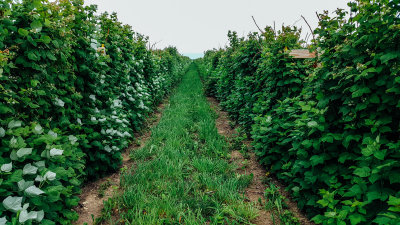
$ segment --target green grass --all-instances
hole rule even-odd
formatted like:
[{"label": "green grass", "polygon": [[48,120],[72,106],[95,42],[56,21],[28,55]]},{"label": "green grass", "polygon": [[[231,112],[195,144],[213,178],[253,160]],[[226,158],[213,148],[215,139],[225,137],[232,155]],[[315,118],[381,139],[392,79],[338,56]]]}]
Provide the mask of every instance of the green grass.
[{"label": "green grass", "polygon": [[243,191],[251,183],[252,176],[236,174],[234,165],[228,163],[228,143],[218,134],[215,124],[215,117],[202,91],[202,84],[198,76],[197,66],[193,63],[177,90],[170,99],[170,105],[166,107],[160,122],[152,131],[152,136],[146,146],[133,152],[130,157],[134,160],[135,165],[121,176],[121,193],[106,202],[102,220],[111,224],[167,224],[247,224],[257,216],[257,210],[253,203],[245,203]]},{"label": "green grass", "polygon": [[275,217],[279,218],[279,225],[280,224],[287,225],[300,225],[299,219],[288,209],[288,206],[286,202],[287,200],[285,197],[280,194],[279,189],[274,183],[270,182],[269,186],[265,191],[264,195],[266,200],[265,204],[265,208],[266,210],[271,212],[271,219],[273,220],[273,224],[278,224],[278,222],[275,221]]}]

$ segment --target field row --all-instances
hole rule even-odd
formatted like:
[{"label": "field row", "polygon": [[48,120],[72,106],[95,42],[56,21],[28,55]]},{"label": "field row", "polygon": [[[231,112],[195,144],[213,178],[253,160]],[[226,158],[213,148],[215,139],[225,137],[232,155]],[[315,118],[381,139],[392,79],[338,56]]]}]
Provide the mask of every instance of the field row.
[{"label": "field row", "polygon": [[77,214],[71,210],[79,201],[80,186],[85,180],[97,178],[117,170],[121,164],[121,151],[127,147],[133,139],[133,133],[141,128],[146,117],[180,80],[190,60],[182,56],[173,47],[155,51],[147,49],[147,38],[133,31],[130,27],[119,22],[116,15],[106,13],[96,16],[96,6],[83,6],[83,1],[16,1],[6,0],[0,2],[0,165],[0,224],[68,224],[77,219]]},{"label": "field row", "polygon": [[[261,162],[272,174],[285,183],[300,207],[318,224],[400,224],[400,218],[400,154],[399,149],[400,121],[400,87],[400,34],[399,1],[376,0],[378,1],[361,1],[349,3],[349,11],[339,10],[333,15],[327,13],[319,14],[319,27],[313,31],[315,38],[310,46],[300,38],[301,30],[295,27],[284,26],[279,30],[269,26],[261,33],[252,33],[245,37],[240,37],[234,32],[228,33],[229,43],[227,47],[206,52],[205,57],[198,62],[202,64],[202,78],[206,84],[207,95],[215,96],[220,100],[223,107],[237,123],[243,126],[252,137],[254,149]],[[289,56],[291,51],[305,48],[317,54],[315,59],[300,59]]]}]

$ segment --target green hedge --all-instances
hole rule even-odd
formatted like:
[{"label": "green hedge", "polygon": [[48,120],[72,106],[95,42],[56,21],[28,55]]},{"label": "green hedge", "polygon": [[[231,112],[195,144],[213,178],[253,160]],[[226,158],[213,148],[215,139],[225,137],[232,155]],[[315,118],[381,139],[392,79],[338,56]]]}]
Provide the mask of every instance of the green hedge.
[{"label": "green hedge", "polygon": [[311,48],[318,49],[319,57],[315,60],[293,59],[288,54],[289,50],[297,48],[302,44],[296,28],[284,27],[276,35],[272,28],[267,28],[264,34],[258,36],[253,34],[246,38],[238,38],[229,34],[230,44],[227,48],[207,52],[203,60],[208,76],[203,75],[208,93],[215,94],[229,113],[252,134],[254,148],[262,163],[278,178],[285,183],[300,206],[317,224],[400,224],[400,218],[400,138],[400,105],[399,101],[400,89],[400,1],[377,0],[372,2],[362,0],[348,4],[351,12],[337,10],[333,16],[327,13],[319,14],[319,27],[315,30],[316,40]]},{"label": "green hedge", "polygon": [[[134,32],[129,26],[121,24],[118,20],[116,14],[102,14],[96,17],[96,6],[83,6],[83,0],[68,0],[52,3],[46,0],[30,0],[18,1],[4,0],[0,4],[0,174],[0,224],[68,224],[77,219],[77,214],[70,209],[78,204],[81,183],[87,179],[93,179],[118,169],[121,164],[121,152],[133,139],[133,133],[142,127],[145,118],[180,79],[190,59],[180,55],[175,48],[170,47],[163,50],[151,51],[146,48],[147,38]],[[105,44],[105,54],[98,48]]]}]

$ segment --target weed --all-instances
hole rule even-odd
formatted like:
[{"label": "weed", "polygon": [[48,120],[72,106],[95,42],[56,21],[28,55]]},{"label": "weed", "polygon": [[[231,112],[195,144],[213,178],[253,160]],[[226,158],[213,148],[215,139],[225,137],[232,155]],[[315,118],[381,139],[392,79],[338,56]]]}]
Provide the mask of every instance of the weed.
[{"label": "weed", "polygon": [[242,166],[242,169],[246,169],[248,167],[249,163],[249,162],[246,158],[245,160],[241,162]]},{"label": "weed", "polygon": [[275,217],[276,215],[279,219],[281,224],[289,225],[293,225],[300,224],[299,219],[293,215],[293,213],[288,210],[288,206],[286,202],[287,200],[285,197],[280,194],[279,189],[278,187],[271,182],[268,187],[265,191],[264,195],[266,200],[265,205],[265,209],[271,212],[272,213],[271,217],[273,220],[274,225],[275,223]]},{"label": "weed", "polygon": [[240,151],[245,159],[250,159],[250,157],[249,150],[247,145],[243,143],[241,147]]},{"label": "weed", "polygon": [[98,192],[98,196],[101,198],[103,198],[106,190],[112,185],[112,183],[111,179],[108,178],[105,182],[100,185]]}]

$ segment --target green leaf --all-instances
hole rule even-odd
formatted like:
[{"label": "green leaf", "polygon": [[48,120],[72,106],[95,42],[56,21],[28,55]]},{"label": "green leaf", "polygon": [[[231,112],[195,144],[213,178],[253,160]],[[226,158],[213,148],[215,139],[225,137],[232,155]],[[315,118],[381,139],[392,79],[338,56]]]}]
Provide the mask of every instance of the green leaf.
[{"label": "green leaf", "polygon": [[30,108],[35,109],[39,108],[40,106],[31,102],[30,101],[29,106]]},{"label": "green leaf", "polygon": [[384,160],[384,159],[386,155],[386,150],[382,150],[380,151],[375,151],[374,154],[375,157],[380,160]]},{"label": "green leaf", "polygon": [[16,128],[21,127],[22,123],[22,121],[17,121],[13,120],[8,123],[8,128],[10,129],[12,129]]},{"label": "green leaf", "polygon": [[325,218],[324,217],[323,215],[318,215],[316,216],[311,219],[313,221],[317,224],[319,224],[323,222]]},{"label": "green leaf", "polygon": [[42,23],[38,20],[34,20],[36,21],[33,21],[30,25],[31,28],[35,30],[40,31],[42,28]]},{"label": "green leaf", "polygon": [[318,125],[319,124],[315,121],[311,121],[307,123],[307,126],[311,128],[317,127]]},{"label": "green leaf", "polygon": [[26,175],[35,175],[37,173],[38,169],[38,168],[34,166],[33,167],[31,163],[27,164],[26,164],[23,169],[23,174]]},{"label": "green leaf", "polygon": [[392,52],[390,53],[388,53],[380,57],[381,62],[385,64],[386,63],[391,60],[396,58],[397,56],[398,58],[398,53]]},{"label": "green leaf", "polygon": [[23,197],[16,197],[8,196],[7,198],[2,201],[3,205],[6,209],[16,213],[18,211],[22,210],[22,205],[21,207]]},{"label": "green leaf", "polygon": [[49,51],[48,50],[46,54],[49,59],[53,61],[56,61],[57,59],[54,55],[54,54]]},{"label": "green leaf", "polygon": [[42,36],[41,40],[42,40],[43,43],[47,44],[51,43],[52,40],[49,36],[45,35],[47,36]]},{"label": "green leaf", "polygon": [[312,166],[315,166],[319,164],[323,164],[324,160],[324,158],[323,157],[318,155],[315,155],[311,157],[310,160]]},{"label": "green leaf", "polygon": [[8,173],[12,171],[12,168],[13,166],[11,161],[10,163],[1,165],[1,168],[0,168],[2,172],[4,172]]},{"label": "green leaf", "polygon": [[400,206],[396,206],[398,207],[392,207],[388,208],[389,211],[396,212],[400,212]]},{"label": "green leaf", "polygon": [[355,225],[361,223],[362,221],[366,221],[365,218],[360,214],[357,213],[350,215],[349,218],[352,225]]},{"label": "green leaf", "polygon": [[388,204],[394,206],[400,206],[400,198],[395,197],[393,196],[389,196],[389,199]]},{"label": "green leaf", "polygon": [[69,199],[66,201],[67,206],[72,207],[77,206],[79,203],[80,199],[77,197]]},{"label": "green leaf", "polygon": [[334,139],[333,136],[332,136],[329,134],[324,134],[324,136],[319,140],[322,142],[324,142],[333,143]]},{"label": "green leaf", "polygon": [[5,136],[6,132],[4,128],[2,127],[0,127],[0,138],[3,138]]},{"label": "green leaf", "polygon": [[64,150],[53,148],[50,150],[50,156],[52,157],[59,156],[63,155]]},{"label": "green leaf", "polygon": [[33,133],[38,134],[39,134],[43,133],[43,129],[41,125],[38,124],[34,127],[33,132]]},{"label": "green leaf", "polygon": [[381,198],[381,193],[376,191],[370,191],[368,192],[367,193],[367,197],[369,202],[372,202],[373,201]]},{"label": "green leaf", "polygon": [[29,33],[30,32],[22,28],[20,28],[19,27],[18,32],[20,35],[25,37],[28,36]]},{"label": "green leaf", "polygon": [[352,140],[356,141],[358,142],[361,138],[361,136],[359,135],[352,135],[346,134],[348,135],[343,135],[345,136],[343,142],[343,147],[344,145],[347,149],[349,145]]},{"label": "green leaf", "polygon": [[37,80],[32,79],[30,82],[32,87],[36,87],[40,82]]},{"label": "green leaf", "polygon": [[22,148],[18,150],[17,153],[16,153],[19,158],[21,158],[27,155],[33,154],[32,153],[33,148]]},{"label": "green leaf", "polygon": [[356,184],[352,186],[344,195],[344,197],[352,197],[363,193],[362,189],[361,189],[360,185]]},{"label": "green leaf", "polygon": [[18,138],[13,137],[11,138],[9,146],[12,148],[16,148],[15,149],[19,148],[23,148],[27,145],[26,144],[24,140],[21,136],[16,137]]},{"label": "green leaf", "polygon": [[25,193],[30,196],[36,196],[46,193],[44,192],[40,189],[38,188],[34,185],[30,187],[25,190]]},{"label": "green leaf", "polygon": [[23,179],[23,171],[21,170],[16,170],[16,172],[15,170],[11,176],[10,176],[8,181],[10,182],[14,182],[16,183],[21,180]]},{"label": "green leaf", "polygon": [[31,52],[28,52],[28,57],[30,60],[37,61],[39,60],[39,57],[37,56],[36,55],[33,51],[29,51]]},{"label": "green leaf", "polygon": [[32,4],[34,8],[38,9],[42,7],[42,5],[41,1],[37,0],[35,0],[35,2],[34,0]]},{"label": "green leaf", "polygon": [[362,88],[358,88],[354,93],[353,91],[352,97],[355,98],[360,97],[365,94],[370,93],[371,93],[371,91],[368,87],[364,87]]},{"label": "green leaf", "polygon": [[37,47],[37,43],[31,36],[27,36],[27,39],[29,42],[30,43],[34,46]]},{"label": "green leaf", "polygon": [[372,145],[367,145],[367,147],[364,147],[361,151],[362,154],[367,157],[372,155],[376,151],[376,147]]},{"label": "green leaf", "polygon": [[380,103],[380,98],[375,94],[373,94],[370,98],[369,100],[371,103],[378,104]]},{"label": "green leaf", "polygon": [[41,225],[56,225],[56,223],[50,220],[44,219],[45,220],[41,221]]},{"label": "green leaf", "polygon": [[382,177],[378,174],[371,174],[368,178],[368,179],[372,184],[376,182],[379,178],[380,178]]},{"label": "green leaf", "polygon": [[400,170],[392,170],[389,174],[389,179],[391,184],[400,183]]},{"label": "green leaf", "polygon": [[28,181],[22,180],[17,183],[18,185],[19,191],[23,191],[27,189],[27,188],[32,186],[34,185],[34,181]]},{"label": "green leaf", "polygon": [[371,173],[371,169],[368,167],[363,167],[361,168],[357,168],[353,173],[358,176],[361,177],[368,177]]},{"label": "green leaf", "polygon": [[48,188],[45,191],[48,196],[50,202],[55,202],[59,200],[60,200],[60,196],[61,192],[63,189],[63,187],[61,186],[52,186]]},{"label": "green leaf", "polygon": [[41,96],[45,96],[46,94],[47,93],[43,90],[39,90],[38,89],[37,94]]},{"label": "green leaf", "polygon": [[387,216],[378,216],[373,222],[378,224],[381,225],[387,225],[391,223],[393,219],[394,218],[385,217]]},{"label": "green leaf", "polygon": [[51,24],[50,20],[46,18],[44,22],[44,25],[47,27],[49,27]]},{"label": "green leaf", "polygon": [[332,211],[330,212],[325,212],[325,214],[324,215],[329,218],[333,218],[337,216],[337,213]]},{"label": "green leaf", "polygon": [[5,105],[1,103],[0,104],[0,114],[7,114],[13,111],[12,110],[12,109]]},{"label": "green leaf", "polygon": [[374,67],[370,68],[369,68],[363,71],[360,75],[360,76],[364,76],[363,77],[367,75],[369,74],[367,73],[372,73],[377,72],[376,68],[372,68]]},{"label": "green leaf", "polygon": [[53,40],[52,42],[54,46],[54,47],[59,48],[60,46],[59,42],[57,40]]},{"label": "green leaf", "polygon": [[345,153],[341,153],[338,160],[340,163],[345,163],[345,161],[352,159],[353,159],[353,155],[347,152],[343,152]]}]

